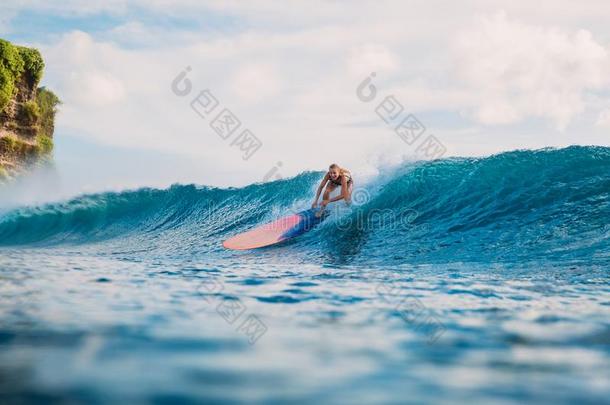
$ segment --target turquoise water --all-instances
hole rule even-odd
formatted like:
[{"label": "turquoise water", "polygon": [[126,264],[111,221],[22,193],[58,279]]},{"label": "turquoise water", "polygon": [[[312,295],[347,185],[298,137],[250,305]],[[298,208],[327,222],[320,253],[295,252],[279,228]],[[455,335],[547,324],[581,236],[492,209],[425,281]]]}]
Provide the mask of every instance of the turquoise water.
[{"label": "turquoise water", "polygon": [[88,402],[93,403],[414,403],[474,401],[478,403],[609,403],[610,389],[610,147],[573,147],[565,149],[509,152],[482,159],[453,159],[407,164],[356,190],[351,210],[338,205],[326,221],[300,238],[264,249],[240,252],[223,250],[221,240],[279,216],[306,208],[321,173],[304,173],[291,179],[227,190],[189,185],[82,196],[69,201],[8,209],[0,212],[0,403]]}]

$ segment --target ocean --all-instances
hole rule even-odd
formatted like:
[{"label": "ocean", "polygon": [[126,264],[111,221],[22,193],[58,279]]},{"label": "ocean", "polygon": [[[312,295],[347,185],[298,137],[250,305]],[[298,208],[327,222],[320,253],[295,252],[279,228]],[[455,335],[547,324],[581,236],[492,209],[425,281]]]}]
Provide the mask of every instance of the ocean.
[{"label": "ocean", "polygon": [[309,171],[292,178],[238,188],[215,188],[197,184],[90,194],[52,203],[5,208],[0,211],[0,403],[230,403],[329,403],[333,404],[474,403],[610,403],[610,147],[570,147],[562,149],[512,151],[482,158],[453,158],[403,164],[365,184],[356,184],[351,208],[336,202],[328,219],[303,236],[274,246],[250,251],[226,251],[221,244],[224,239],[285,215],[308,208],[322,173]]}]

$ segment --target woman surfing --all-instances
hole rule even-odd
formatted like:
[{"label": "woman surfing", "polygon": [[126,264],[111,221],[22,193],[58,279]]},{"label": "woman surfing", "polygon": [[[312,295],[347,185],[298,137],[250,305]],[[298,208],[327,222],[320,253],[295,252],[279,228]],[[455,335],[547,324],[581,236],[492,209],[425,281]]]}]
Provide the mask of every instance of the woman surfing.
[{"label": "woman surfing", "polygon": [[[318,200],[325,186],[326,188],[323,195],[323,199],[320,204],[321,210],[315,215],[319,217],[329,203],[338,201],[343,199],[349,205],[351,202],[351,196],[353,188],[353,180],[350,171],[334,163],[329,166],[329,169],[322,180],[317,190],[316,196],[312,205],[312,209],[318,207]],[[341,188],[341,193],[337,196],[331,199],[330,195],[339,185]]]}]

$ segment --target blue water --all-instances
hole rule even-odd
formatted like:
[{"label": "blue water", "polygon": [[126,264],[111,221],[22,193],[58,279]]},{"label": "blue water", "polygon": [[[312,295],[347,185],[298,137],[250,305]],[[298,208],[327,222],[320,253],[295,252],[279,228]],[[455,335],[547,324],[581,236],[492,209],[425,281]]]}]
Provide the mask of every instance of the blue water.
[{"label": "blue water", "polygon": [[351,209],[337,203],[328,219],[305,235],[273,247],[241,252],[223,250],[221,241],[258,224],[307,208],[321,173],[308,172],[287,180],[227,189],[188,185],[81,196],[67,201],[0,211],[0,403],[300,403],[523,403],[610,403],[610,147],[572,147],[558,150],[516,151],[483,158],[460,158],[406,164],[366,184],[358,184]]}]

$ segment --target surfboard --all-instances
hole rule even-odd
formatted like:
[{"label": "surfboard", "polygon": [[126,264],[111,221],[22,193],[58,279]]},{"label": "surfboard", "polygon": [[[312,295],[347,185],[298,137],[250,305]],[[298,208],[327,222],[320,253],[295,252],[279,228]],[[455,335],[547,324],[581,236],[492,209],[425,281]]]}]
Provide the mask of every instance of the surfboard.
[{"label": "surfboard", "polygon": [[275,244],[298,236],[308,231],[323,220],[329,215],[325,210],[321,216],[315,216],[319,209],[315,208],[297,213],[260,226],[246,232],[238,234],[226,240],[222,243],[225,248],[235,250],[245,250],[258,248]]}]

